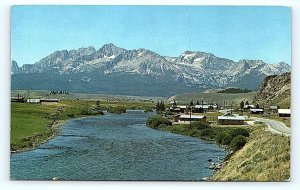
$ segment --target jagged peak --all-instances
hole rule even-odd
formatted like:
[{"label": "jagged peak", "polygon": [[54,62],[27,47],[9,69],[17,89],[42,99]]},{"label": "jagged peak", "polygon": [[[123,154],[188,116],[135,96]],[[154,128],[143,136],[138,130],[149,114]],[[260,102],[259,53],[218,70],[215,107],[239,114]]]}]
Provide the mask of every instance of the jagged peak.
[{"label": "jagged peak", "polygon": [[105,44],[98,50],[107,49],[124,49],[117,46],[112,43],[107,43],[109,44]]}]

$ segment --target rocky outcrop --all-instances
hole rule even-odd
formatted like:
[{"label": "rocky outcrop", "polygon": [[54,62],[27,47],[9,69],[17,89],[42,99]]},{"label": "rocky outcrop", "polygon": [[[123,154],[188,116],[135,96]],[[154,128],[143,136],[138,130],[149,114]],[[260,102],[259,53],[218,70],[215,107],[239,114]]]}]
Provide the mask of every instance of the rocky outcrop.
[{"label": "rocky outcrop", "polygon": [[257,93],[254,98],[254,102],[264,106],[277,105],[281,107],[282,108],[288,108],[290,107],[291,97],[291,74],[292,73],[288,72],[281,75],[274,75],[266,77],[263,81]]}]

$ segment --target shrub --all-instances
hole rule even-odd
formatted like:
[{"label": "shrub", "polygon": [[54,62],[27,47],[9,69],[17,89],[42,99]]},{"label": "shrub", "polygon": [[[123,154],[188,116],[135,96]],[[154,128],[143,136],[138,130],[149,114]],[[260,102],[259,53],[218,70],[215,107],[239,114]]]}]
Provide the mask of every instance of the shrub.
[{"label": "shrub", "polygon": [[211,127],[207,124],[199,121],[196,122],[192,122],[191,125],[191,129],[196,129],[201,130],[206,129]]},{"label": "shrub", "polygon": [[91,109],[87,108],[83,108],[80,113],[82,115],[91,115]]},{"label": "shrub", "polygon": [[126,108],[123,106],[118,106],[116,107],[111,107],[107,109],[108,112],[113,113],[119,114],[126,113]]},{"label": "shrub", "polygon": [[234,137],[230,134],[226,132],[221,132],[223,133],[219,133],[216,137],[216,140],[218,144],[224,145],[228,145],[230,144]]},{"label": "shrub", "polygon": [[153,109],[151,108],[147,108],[143,111],[146,113],[151,112],[153,112]]},{"label": "shrub", "polygon": [[174,113],[170,111],[166,111],[165,114],[166,115],[174,115]]},{"label": "shrub", "polygon": [[230,144],[230,148],[234,151],[241,150],[239,149],[243,148],[247,141],[246,137],[242,136],[243,135],[239,135],[235,137],[232,139],[232,140]]},{"label": "shrub", "polygon": [[240,128],[236,128],[236,129],[230,131],[230,135],[233,135],[231,136],[235,137],[239,135],[246,137],[249,137],[249,133],[247,129]]},{"label": "shrub", "polygon": [[207,128],[202,130],[201,130],[199,134],[201,138],[202,137],[203,137],[207,139],[214,139],[216,135],[216,132],[211,128]]},{"label": "shrub", "polygon": [[168,126],[172,125],[172,122],[168,120],[168,119],[158,115],[150,117],[149,117],[147,121],[147,126],[152,128],[156,128],[155,129],[160,127],[161,125],[164,126]]}]

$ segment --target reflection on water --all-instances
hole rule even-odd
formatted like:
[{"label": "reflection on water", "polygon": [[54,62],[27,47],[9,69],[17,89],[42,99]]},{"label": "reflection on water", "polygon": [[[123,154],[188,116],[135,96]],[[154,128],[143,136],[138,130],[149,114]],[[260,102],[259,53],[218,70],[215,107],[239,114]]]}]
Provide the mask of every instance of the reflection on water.
[{"label": "reflection on water", "polygon": [[224,152],[215,144],[195,138],[178,135],[148,128],[145,124],[147,119],[151,114],[140,111],[129,111],[125,114],[118,115],[106,113],[104,116],[98,116],[89,118],[75,119],[68,122],[61,130],[61,134],[47,143],[40,146],[34,150],[11,155],[11,179],[51,180],[54,176],[62,180],[200,180],[204,177],[210,176],[213,172],[208,169],[208,159],[212,159],[216,163],[218,158],[224,156]]}]

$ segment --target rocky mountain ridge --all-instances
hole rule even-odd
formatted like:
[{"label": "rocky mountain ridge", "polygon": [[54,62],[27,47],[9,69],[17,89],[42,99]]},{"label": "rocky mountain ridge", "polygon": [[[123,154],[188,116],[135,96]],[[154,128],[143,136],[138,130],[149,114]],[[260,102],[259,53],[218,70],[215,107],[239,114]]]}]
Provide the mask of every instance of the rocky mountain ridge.
[{"label": "rocky mountain ridge", "polygon": [[[36,75],[42,78],[50,77],[50,82],[52,76],[56,76],[57,84],[66,88],[71,91],[81,91],[97,93],[99,92],[104,93],[107,86],[112,85],[118,80],[122,78],[128,81],[127,87],[123,90],[125,94],[130,94],[135,87],[132,85],[144,86],[147,88],[157,88],[159,89],[174,88],[165,92],[158,92],[154,95],[170,95],[183,92],[201,91],[206,89],[215,88],[238,87],[253,89],[257,88],[262,80],[267,76],[281,74],[290,71],[290,66],[283,62],[276,64],[268,64],[260,60],[242,60],[235,62],[229,59],[220,58],[212,54],[198,51],[186,51],[177,57],[166,57],[146,49],[128,50],[118,47],[113,44],[106,44],[98,50],[91,46],[86,48],[80,48],[77,50],[67,50],[57,51],[34,64],[26,65],[18,67],[16,63],[12,63],[12,72],[13,88],[32,88],[32,86],[24,83],[20,79],[31,82],[28,75]],[[72,84],[72,81],[84,81],[89,88],[82,89],[77,85]],[[96,83],[103,84],[103,80],[110,84],[103,88],[96,86]],[[44,88],[49,89],[53,89],[47,84],[43,84]]]},{"label": "rocky mountain ridge", "polygon": [[266,106],[276,105],[281,107],[282,108],[290,108],[291,98],[291,74],[292,73],[288,72],[281,75],[272,75],[265,78],[257,93],[254,98],[254,102]]}]

